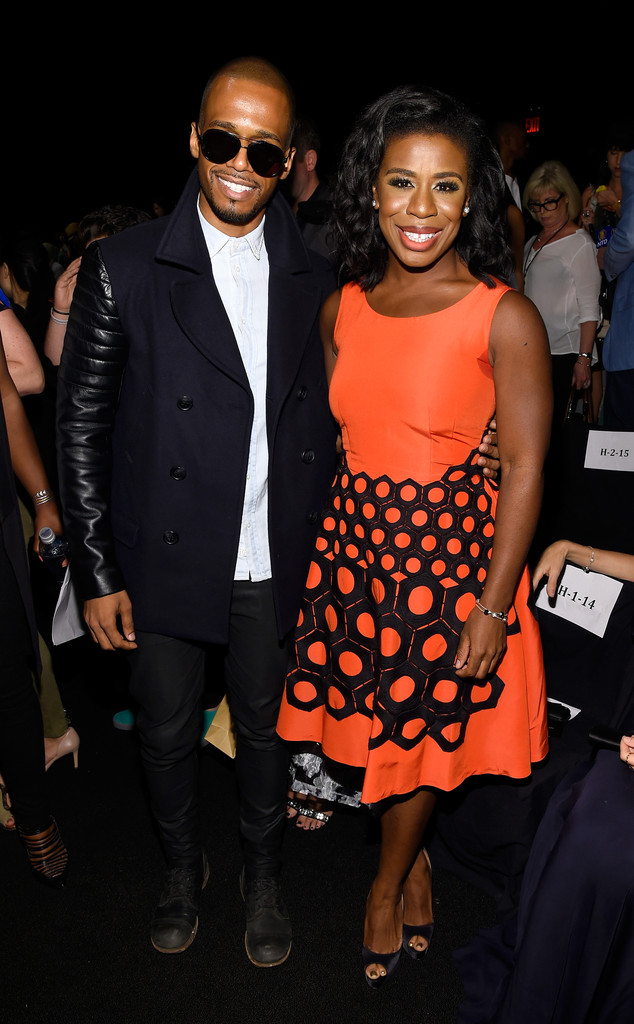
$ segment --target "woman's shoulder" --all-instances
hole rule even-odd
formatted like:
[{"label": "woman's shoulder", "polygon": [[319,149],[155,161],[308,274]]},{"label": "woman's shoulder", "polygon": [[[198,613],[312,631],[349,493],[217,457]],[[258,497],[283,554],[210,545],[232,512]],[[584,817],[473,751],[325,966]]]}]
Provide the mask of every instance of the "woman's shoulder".
[{"label": "woman's shoulder", "polygon": [[536,343],[547,352],[548,348],[547,334],[541,314],[532,300],[525,295],[511,288],[502,295],[495,309],[491,327],[490,342],[494,350],[499,351],[508,345],[512,347],[525,346]]},{"label": "woman's shoulder", "polygon": [[322,307],[321,314],[322,321],[329,320],[335,321],[340,310],[358,306],[363,304],[365,300],[365,294],[360,285],[355,282],[349,282],[332,292],[325,301]]},{"label": "woman's shoulder", "polygon": [[495,311],[495,322],[498,326],[505,324],[510,325],[511,321],[523,320],[528,324],[536,320],[543,323],[541,315],[532,299],[509,286],[501,295]]},{"label": "woman's shoulder", "polygon": [[579,227],[564,240],[569,240],[569,247],[577,251],[581,251],[585,249],[594,250],[596,249],[595,243],[589,233],[583,227]]}]

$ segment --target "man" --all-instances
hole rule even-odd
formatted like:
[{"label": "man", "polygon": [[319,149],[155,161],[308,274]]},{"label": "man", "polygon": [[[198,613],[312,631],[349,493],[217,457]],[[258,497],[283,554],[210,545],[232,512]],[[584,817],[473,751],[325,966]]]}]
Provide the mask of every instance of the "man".
[{"label": "man", "polygon": [[516,175],[516,165],[525,159],[528,151],[528,144],[525,126],[518,121],[510,119],[498,122],[495,129],[495,136],[497,148],[503,165],[506,182],[516,204],[521,212],[522,208],[521,190]]},{"label": "man", "polygon": [[332,203],[329,187],[320,180],[318,172],[318,165],[321,149],[321,140],[315,124],[308,118],[302,117],[297,120],[293,137],[293,145],[295,152],[292,170],[289,179],[289,188],[293,211],[297,217],[297,222],[307,247],[324,255],[335,267],[335,255],[328,224]]},{"label": "man", "polygon": [[245,860],[240,882],[246,905],[246,950],[251,961],[261,967],[284,962],[291,947],[291,927],[279,887],[288,755],[274,732],[287,661],[287,638],[295,623],[317,521],[334,468],[336,437],[329,410],[318,323],[320,305],[335,285],[328,264],[304,247],[289,206],[275,190],[292,168],[293,95],[284,77],[265,60],[245,58],[228,63],[208,82],[189,144],[197,166],[173,214],[92,245],[82,260],[59,375],[59,454],[63,505],[76,582],[85,596],[85,618],[93,638],[103,649],[129,651],[132,695],[138,705],[137,726],[152,808],[168,864],[164,888],[151,925],[151,942],[161,953],[179,952],[191,945],[197,929],[199,898],[209,873],[200,832],[196,776],[205,657],[212,649],[223,654],[226,687],[237,734],[236,769],[240,793],[240,828]]},{"label": "man", "polygon": [[603,361],[606,372],[606,389],[603,420],[605,426],[612,430],[634,431],[634,149],[622,155],[620,167],[622,186],[621,217],[604,252],[604,271],[608,281],[616,281],[616,285],[609,326],[603,349]]}]

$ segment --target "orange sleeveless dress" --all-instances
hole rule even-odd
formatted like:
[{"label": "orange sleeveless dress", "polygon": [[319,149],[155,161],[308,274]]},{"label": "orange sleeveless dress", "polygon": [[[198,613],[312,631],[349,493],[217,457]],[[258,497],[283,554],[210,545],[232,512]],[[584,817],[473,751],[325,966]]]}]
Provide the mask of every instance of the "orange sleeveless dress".
[{"label": "orange sleeveless dress", "polygon": [[287,678],[277,732],[287,741],[317,745],[328,760],[364,769],[361,801],[371,803],[424,786],[450,791],[470,776],[491,773],[523,779],[547,753],[546,700],[541,646],[536,620],[527,606],[530,579],[525,568],[508,618],[508,649],[495,675],[484,683],[461,679],[452,671],[458,640],[468,615],[482,591],[493,543],[497,490],[477,468],[478,446],[495,409],[493,374],[488,358],[489,331],[498,301],[508,289],[499,282],[493,290],[480,282],[462,300],[440,312],[409,318],[385,317],[373,311],[357,284],[344,287],[334,334],[338,353],[330,389],[330,406],[341,427],[344,451],[315,546],[295,636],[294,657]]}]

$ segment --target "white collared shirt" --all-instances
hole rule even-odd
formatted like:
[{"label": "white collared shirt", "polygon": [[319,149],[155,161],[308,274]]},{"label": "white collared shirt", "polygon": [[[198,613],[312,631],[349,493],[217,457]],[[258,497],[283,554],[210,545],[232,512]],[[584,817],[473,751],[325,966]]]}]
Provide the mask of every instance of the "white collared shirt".
[{"label": "white collared shirt", "polygon": [[522,209],[522,202],[520,188],[517,179],[510,175],[505,173],[505,179],[514,200],[521,212]]},{"label": "white collared shirt", "polygon": [[252,232],[237,238],[223,233],[206,220],[198,207],[200,221],[210,257],[214,280],[235,336],[254,400],[254,415],[250,443],[240,538],[234,579],[260,581],[272,576],[268,535],[268,448],[266,422],[267,344],[269,263],[264,238],[264,218]]}]

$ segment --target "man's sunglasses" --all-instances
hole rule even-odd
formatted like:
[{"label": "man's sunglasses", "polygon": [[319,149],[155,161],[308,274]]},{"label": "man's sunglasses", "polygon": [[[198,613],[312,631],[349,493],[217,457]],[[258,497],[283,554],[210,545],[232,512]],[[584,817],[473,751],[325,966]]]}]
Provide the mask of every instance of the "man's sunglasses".
[{"label": "man's sunglasses", "polygon": [[211,128],[205,131],[202,135],[197,131],[200,148],[205,159],[212,163],[223,164],[235,157],[242,148],[246,150],[249,163],[254,172],[259,176],[267,178],[276,177],[283,169],[288,159],[281,148],[265,140],[249,141],[243,145],[243,140],[233,133],[220,129]]}]

